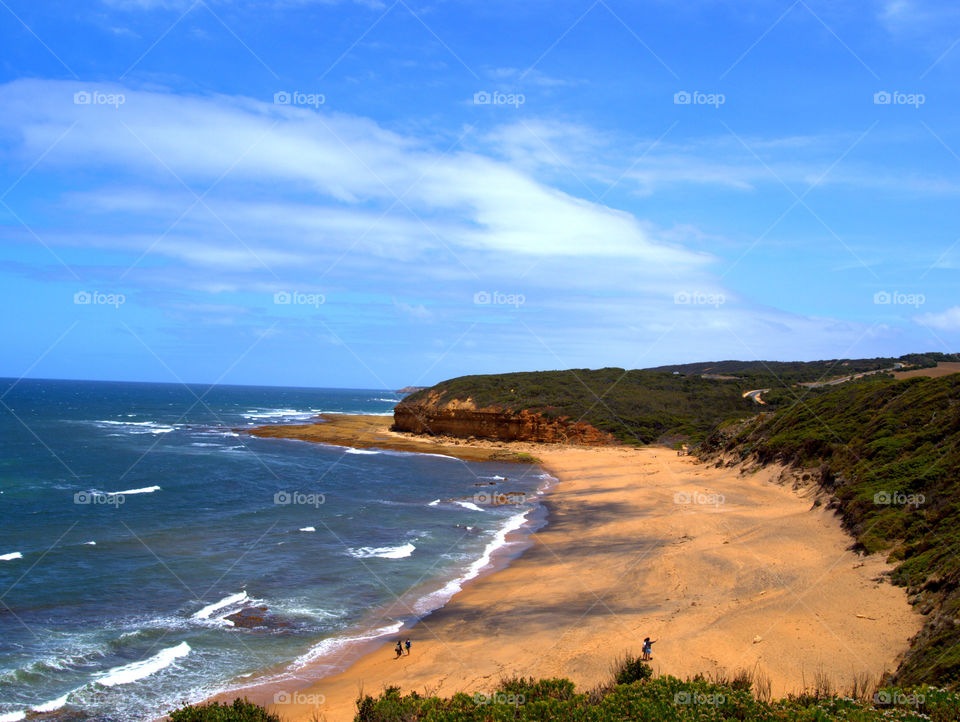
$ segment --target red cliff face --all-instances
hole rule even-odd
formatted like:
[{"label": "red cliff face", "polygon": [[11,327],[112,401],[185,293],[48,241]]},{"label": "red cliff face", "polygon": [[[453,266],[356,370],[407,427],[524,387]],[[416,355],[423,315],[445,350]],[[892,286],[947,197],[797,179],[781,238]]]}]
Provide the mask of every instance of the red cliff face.
[{"label": "red cliff face", "polygon": [[550,419],[532,411],[506,412],[491,408],[476,408],[470,400],[449,402],[441,405],[430,399],[411,404],[402,402],[394,409],[394,430],[423,434],[455,436],[462,438],[473,437],[506,441],[522,441],[552,443],[568,443],[586,445],[607,445],[617,443],[613,437],[585,422],[574,422],[568,418]]}]

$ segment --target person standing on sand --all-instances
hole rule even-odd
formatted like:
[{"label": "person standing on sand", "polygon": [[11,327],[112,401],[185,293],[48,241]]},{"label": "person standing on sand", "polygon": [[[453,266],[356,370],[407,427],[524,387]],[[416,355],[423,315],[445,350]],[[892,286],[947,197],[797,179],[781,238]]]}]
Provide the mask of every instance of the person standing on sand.
[{"label": "person standing on sand", "polygon": [[657,640],[651,640],[648,636],[644,640],[642,650],[642,661],[648,661],[652,660],[652,645]]},{"label": "person standing on sand", "polygon": [[400,640],[397,640],[397,642],[395,648],[396,655],[395,659],[397,659],[401,657],[403,653],[402,644]]},{"label": "person standing on sand", "polygon": [[408,656],[410,655],[411,643],[411,639],[407,638],[404,643],[404,644],[406,651],[406,655]]}]

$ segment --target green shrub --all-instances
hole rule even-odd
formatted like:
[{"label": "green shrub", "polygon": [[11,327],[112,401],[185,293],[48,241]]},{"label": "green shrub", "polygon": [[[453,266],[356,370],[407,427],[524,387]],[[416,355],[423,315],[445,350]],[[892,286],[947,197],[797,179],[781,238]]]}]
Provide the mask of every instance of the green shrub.
[{"label": "green shrub", "polygon": [[169,722],[281,722],[280,717],[275,714],[268,713],[265,709],[246,700],[237,698],[230,704],[215,702],[199,705],[188,705],[169,713]]},{"label": "green shrub", "polygon": [[640,658],[630,655],[626,655],[617,662],[615,666],[614,677],[615,684],[629,684],[633,682],[649,680],[652,676],[652,670],[650,666]]},{"label": "green shrub", "polygon": [[851,722],[919,722],[925,720],[952,722],[960,718],[960,694],[925,686],[916,688],[887,688],[865,700],[849,695],[810,694],[773,701],[762,701],[749,692],[749,674],[739,673],[730,678],[721,675],[716,678],[730,681],[713,682],[703,679],[682,681],[671,676],[645,677],[643,683],[625,683],[599,688],[588,695],[576,693],[572,682],[558,679],[538,680],[518,678],[503,682],[497,692],[490,695],[457,694],[450,698],[422,697],[416,694],[403,695],[395,688],[387,690],[378,698],[366,697],[359,702],[358,722],[492,722],[553,720],[567,722],[696,722],[744,720],[765,720],[781,722],[825,722],[830,719]]}]

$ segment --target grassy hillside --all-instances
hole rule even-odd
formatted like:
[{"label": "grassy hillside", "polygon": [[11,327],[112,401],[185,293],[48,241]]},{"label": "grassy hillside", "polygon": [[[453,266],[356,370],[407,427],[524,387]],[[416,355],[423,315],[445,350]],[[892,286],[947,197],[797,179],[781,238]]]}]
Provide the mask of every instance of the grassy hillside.
[{"label": "grassy hillside", "polygon": [[896,679],[909,683],[928,681],[955,684],[960,680],[960,374],[936,378],[916,378],[900,381],[877,377],[854,384],[835,387],[770,414],[764,414],[745,422],[728,423],[706,440],[701,451],[706,454],[720,451],[765,462],[776,461],[792,464],[832,494],[846,526],[866,552],[885,551],[897,565],[892,581],[907,587],[918,609],[929,617]]},{"label": "grassy hillside", "polygon": [[437,393],[441,403],[457,399],[471,399],[479,406],[512,411],[533,410],[552,418],[564,416],[585,421],[627,443],[650,443],[670,434],[701,438],[720,421],[729,418],[744,418],[756,412],[754,402],[741,398],[746,387],[743,383],[691,377],[651,371],[625,371],[616,367],[596,370],[582,369],[458,377],[407,397],[403,403],[414,404]]},{"label": "grassy hillside", "polygon": [[769,410],[789,405],[800,395],[819,395],[823,390],[797,389],[797,383],[831,380],[838,377],[893,367],[897,362],[914,366],[932,366],[942,360],[952,360],[955,356],[930,353],[894,358],[852,359],[806,362],[723,361],[626,371],[620,368],[582,369],[465,376],[442,382],[431,388],[413,393],[403,403],[415,404],[437,394],[441,403],[470,398],[479,406],[509,411],[532,410],[550,417],[568,417],[573,420],[583,420],[627,443],[642,443],[687,438],[698,441],[723,420],[746,418],[762,408],[742,396],[745,391],[761,388],[772,389],[763,396]]},{"label": "grassy hillside", "polygon": [[655,367],[651,371],[677,372],[684,375],[698,375],[705,374],[728,375],[756,382],[754,387],[769,386],[772,378],[774,387],[800,383],[825,381],[838,377],[890,368],[899,363],[915,368],[931,367],[942,361],[960,361],[960,355],[930,352],[904,355],[900,357],[881,357],[866,359],[835,359],[806,362],[742,361],[733,360],[684,364]]}]

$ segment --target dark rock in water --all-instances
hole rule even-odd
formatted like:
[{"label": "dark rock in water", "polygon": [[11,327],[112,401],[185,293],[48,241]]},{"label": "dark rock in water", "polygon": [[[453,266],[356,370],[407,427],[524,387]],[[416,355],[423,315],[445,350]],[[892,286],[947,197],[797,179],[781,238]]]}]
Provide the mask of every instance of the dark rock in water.
[{"label": "dark rock in water", "polygon": [[237,627],[249,629],[286,629],[293,626],[291,622],[270,613],[265,605],[261,607],[246,607],[235,613],[224,617]]},{"label": "dark rock in water", "polygon": [[473,485],[475,486],[491,486],[496,485],[497,481],[487,481],[485,482],[478,482]]}]

